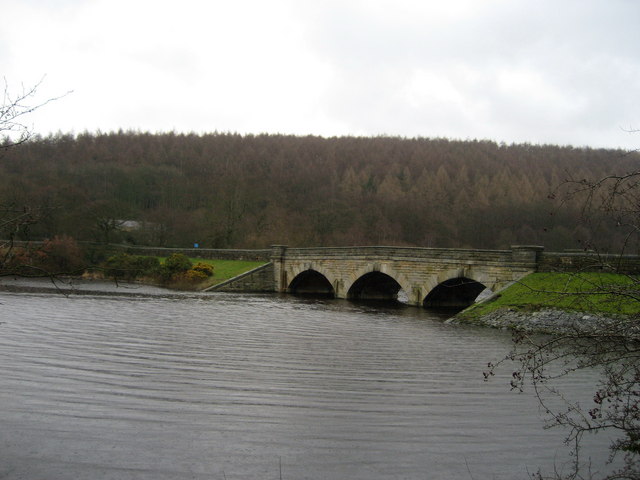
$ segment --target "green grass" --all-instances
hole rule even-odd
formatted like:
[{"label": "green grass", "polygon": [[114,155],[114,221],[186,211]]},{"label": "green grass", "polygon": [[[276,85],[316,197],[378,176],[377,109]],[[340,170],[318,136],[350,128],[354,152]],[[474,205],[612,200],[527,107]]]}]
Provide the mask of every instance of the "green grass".
[{"label": "green grass", "polygon": [[222,260],[215,260],[196,258],[190,258],[193,264],[199,263],[199,262],[208,264],[213,266],[214,270],[214,275],[207,280],[207,286],[214,285],[229,279],[265,264],[267,262],[259,261]]},{"label": "green grass", "polygon": [[582,273],[578,274],[560,273],[533,273],[498,294],[495,298],[467,309],[462,315],[469,317],[481,316],[499,308],[510,308],[518,310],[537,310],[546,308],[607,314],[640,314],[640,278],[606,273]]},{"label": "green grass", "polygon": [[[217,284],[258,267],[267,263],[263,261],[220,260],[216,260],[190,257],[189,259],[194,266],[197,263],[204,263],[213,266],[214,274],[201,283],[197,284],[174,282],[167,285],[170,288],[181,290],[201,290]],[[157,257],[162,264],[169,257]]]}]

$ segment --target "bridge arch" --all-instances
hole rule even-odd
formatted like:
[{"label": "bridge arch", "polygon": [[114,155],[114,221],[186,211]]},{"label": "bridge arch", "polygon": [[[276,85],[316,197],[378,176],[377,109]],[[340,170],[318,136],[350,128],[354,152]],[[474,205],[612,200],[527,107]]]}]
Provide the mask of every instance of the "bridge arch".
[{"label": "bridge arch", "polygon": [[485,272],[481,270],[474,270],[466,268],[459,268],[445,271],[436,276],[432,277],[425,287],[426,294],[421,303],[424,308],[457,308],[462,309],[472,305],[481,292],[488,288],[491,290],[495,289],[496,285],[490,281]]},{"label": "bridge arch", "polygon": [[335,292],[334,288],[329,280],[325,275],[314,269],[306,269],[295,275],[289,284],[287,290],[289,293],[301,295],[313,295],[335,297]]},{"label": "bridge arch", "polygon": [[408,283],[404,277],[391,269],[386,264],[370,264],[351,274],[349,280],[349,284],[345,286],[346,298],[351,299],[394,300],[398,300],[398,293],[402,290],[406,293]]},{"label": "bridge arch", "polygon": [[462,277],[457,277],[445,281],[439,284],[428,293],[423,301],[424,308],[452,308],[463,309],[473,304],[476,299],[487,287],[483,284],[470,278]]},{"label": "bridge arch", "polygon": [[372,300],[398,300],[398,293],[402,287],[394,278],[384,273],[376,271],[372,271],[358,278],[351,286],[347,293],[347,298],[355,300],[363,299]]}]

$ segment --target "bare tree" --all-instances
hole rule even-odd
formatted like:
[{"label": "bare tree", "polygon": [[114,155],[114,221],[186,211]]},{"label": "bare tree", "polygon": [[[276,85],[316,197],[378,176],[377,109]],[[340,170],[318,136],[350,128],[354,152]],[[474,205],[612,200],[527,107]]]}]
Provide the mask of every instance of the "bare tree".
[{"label": "bare tree", "polygon": [[[36,101],[37,90],[42,85],[43,79],[31,87],[22,86],[18,93],[12,94],[5,78],[3,98],[0,107],[0,150],[6,151],[28,141],[33,136],[33,129],[26,123],[28,115],[51,102],[69,94],[68,92],[61,96],[52,98],[40,102]],[[16,262],[15,239],[18,234],[28,231],[29,227],[39,221],[46,212],[41,208],[36,208],[26,205],[0,205],[0,273],[15,273],[12,267]]]},{"label": "bare tree", "polygon": [[[521,391],[527,388],[533,389],[548,417],[547,427],[562,427],[567,429],[565,441],[570,449],[572,464],[570,469],[561,474],[557,471],[547,475],[540,471],[533,478],[540,479],[640,479],[640,331],[636,317],[599,322],[586,328],[576,327],[559,335],[544,336],[519,332],[514,333],[514,347],[507,357],[496,364],[490,364],[485,376],[491,376],[498,365],[508,361],[515,362],[510,387]],[[611,466],[608,472],[599,465],[600,477],[592,472],[589,460],[582,455],[582,444],[584,435],[608,432],[613,440],[603,448],[609,448],[609,459]],[[591,405],[586,404],[577,399],[569,399],[562,388],[562,381],[583,370],[593,371],[594,387]]]},{"label": "bare tree", "polygon": [[68,92],[63,95],[45,100],[40,102],[36,101],[36,95],[44,80],[44,76],[39,82],[29,88],[22,85],[20,90],[16,93],[11,93],[6,77],[4,80],[4,87],[2,103],[0,106],[0,136],[3,140],[1,147],[5,150],[25,142],[30,139],[33,133],[33,129],[26,121],[28,116],[33,112],[51,102],[59,99],[72,92]]},{"label": "bare tree", "polygon": [[[549,418],[549,425],[567,428],[566,443],[570,446],[573,462],[571,471],[562,473],[556,471],[547,476],[539,471],[533,478],[573,479],[596,478],[611,480],[618,479],[640,479],[640,314],[626,314],[592,319],[550,336],[536,335],[521,331],[514,334],[514,345],[507,357],[495,364],[490,364],[485,377],[490,377],[498,365],[515,363],[510,387],[520,390],[532,386]],[[613,222],[621,232],[619,250],[616,255],[599,252],[597,240],[589,239],[582,247],[592,250],[599,259],[598,269],[607,272],[617,272],[624,276],[624,282],[593,281],[585,294],[605,297],[611,302],[623,302],[627,305],[640,303],[640,274],[628,271],[621,272],[619,259],[627,252],[637,253],[640,230],[640,170],[633,170],[627,173],[607,176],[594,181],[583,179],[566,181],[562,186],[562,202],[581,201],[583,220],[596,230],[599,222]],[[584,436],[607,431],[613,439],[608,445],[610,465],[609,470],[598,473],[591,470],[588,461],[580,455]],[[590,371],[594,379],[594,389],[590,404],[566,398],[559,381],[581,371]],[[569,292],[560,291],[555,293],[562,295]],[[560,408],[557,399],[562,399]]]}]

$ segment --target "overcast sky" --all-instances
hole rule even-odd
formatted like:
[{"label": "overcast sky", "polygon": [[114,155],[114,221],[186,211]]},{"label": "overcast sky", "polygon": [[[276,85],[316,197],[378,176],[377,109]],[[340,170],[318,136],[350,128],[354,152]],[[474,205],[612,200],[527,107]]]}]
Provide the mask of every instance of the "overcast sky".
[{"label": "overcast sky", "polygon": [[28,120],[39,133],[125,130],[195,132],[281,133],[290,134],[438,137],[601,147],[639,148],[640,136],[624,130],[640,128],[640,0],[631,0],[169,0],[0,0],[0,71],[12,92],[44,80],[38,91],[39,101],[73,91],[69,95],[38,110]]}]

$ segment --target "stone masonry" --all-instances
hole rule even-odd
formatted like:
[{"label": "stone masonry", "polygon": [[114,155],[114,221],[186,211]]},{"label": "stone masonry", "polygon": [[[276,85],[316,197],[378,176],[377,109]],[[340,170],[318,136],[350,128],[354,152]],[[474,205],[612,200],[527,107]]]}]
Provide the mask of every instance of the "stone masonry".
[{"label": "stone masonry", "polygon": [[536,270],[542,247],[534,246],[516,246],[509,250],[485,250],[382,247],[290,248],[284,246],[273,246],[271,260],[274,266],[274,278],[277,292],[288,292],[292,281],[299,275],[309,271],[317,272],[326,278],[331,285],[336,298],[348,298],[348,292],[357,280],[370,272],[380,272],[394,279],[407,295],[409,304],[421,306],[427,295],[437,286],[448,280],[462,278],[477,282],[494,291],[498,290]]}]

